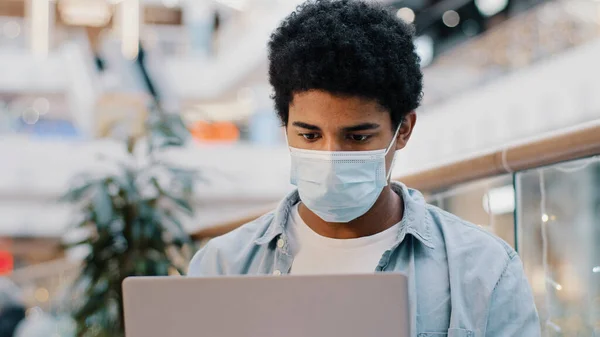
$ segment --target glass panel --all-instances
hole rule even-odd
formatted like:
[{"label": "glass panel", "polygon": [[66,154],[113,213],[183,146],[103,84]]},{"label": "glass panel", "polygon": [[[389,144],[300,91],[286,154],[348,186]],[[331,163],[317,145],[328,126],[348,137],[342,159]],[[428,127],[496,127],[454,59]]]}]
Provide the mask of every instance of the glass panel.
[{"label": "glass panel", "polygon": [[497,177],[485,179],[462,185],[456,186],[444,191],[427,196],[428,202],[456,215],[465,220],[480,226],[488,230],[497,235],[514,247],[514,218],[515,196],[513,184],[513,180],[511,175],[505,175]]},{"label": "glass panel", "polygon": [[600,156],[522,172],[516,174],[517,198],[517,240],[520,254],[524,264],[525,271],[533,289],[545,336],[600,336]]}]

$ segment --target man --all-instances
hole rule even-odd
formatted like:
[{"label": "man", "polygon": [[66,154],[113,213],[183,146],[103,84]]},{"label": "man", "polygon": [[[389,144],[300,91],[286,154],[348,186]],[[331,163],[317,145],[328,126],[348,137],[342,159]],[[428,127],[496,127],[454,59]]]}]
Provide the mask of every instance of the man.
[{"label": "man", "polygon": [[540,337],[540,327],[531,292],[519,258],[509,245],[477,227],[426,203],[419,192],[389,181],[395,151],[405,147],[416,124],[415,109],[419,106],[422,89],[422,75],[413,44],[412,29],[382,8],[363,2],[347,0],[319,0],[306,3],[289,16],[273,34],[269,43],[270,81],[274,89],[275,107],[286,129],[292,164],[291,180],[298,190],[287,196],[276,210],[226,235],[214,239],[191,260],[189,276],[204,276],[246,274],[314,274],[404,272],[409,278],[409,283],[413,336]]}]

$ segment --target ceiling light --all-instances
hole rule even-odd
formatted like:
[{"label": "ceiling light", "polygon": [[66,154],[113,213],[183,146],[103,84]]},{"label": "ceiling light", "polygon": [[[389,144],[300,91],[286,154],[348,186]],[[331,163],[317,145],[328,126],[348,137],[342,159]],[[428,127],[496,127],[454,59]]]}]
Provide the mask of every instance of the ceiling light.
[{"label": "ceiling light", "polygon": [[421,67],[425,67],[429,65],[433,61],[434,53],[434,42],[433,38],[428,35],[424,35],[417,37],[414,41],[416,52],[420,59],[420,63]]},{"label": "ceiling light", "polygon": [[59,4],[59,11],[61,18],[67,25],[76,26],[102,27],[108,24],[112,16],[110,5],[104,1],[77,1],[69,0],[71,1],[62,0]]},{"label": "ceiling light", "polygon": [[515,206],[515,193],[513,185],[508,185],[502,187],[490,189],[483,197],[483,207],[486,212],[495,215],[505,214],[514,212]]},{"label": "ceiling light", "polygon": [[30,21],[31,25],[31,49],[35,54],[43,56],[48,55],[49,45],[50,21],[50,3],[46,0],[32,0],[31,3]]},{"label": "ceiling light", "polygon": [[119,6],[120,12],[119,16],[120,20],[121,46],[121,50],[124,57],[129,60],[134,60],[137,58],[139,51],[140,25],[140,0],[124,0]]},{"label": "ceiling light", "polygon": [[444,24],[447,26],[452,28],[457,26],[460,22],[460,18],[459,14],[455,11],[453,10],[449,10],[444,13],[442,19]]},{"label": "ceiling light", "polygon": [[398,10],[396,14],[397,17],[407,23],[413,23],[415,19],[415,14],[413,10],[407,7],[403,7]]},{"label": "ceiling light", "polygon": [[489,17],[495,15],[499,13],[507,7],[509,0],[475,0],[475,4],[478,9],[482,15]]}]

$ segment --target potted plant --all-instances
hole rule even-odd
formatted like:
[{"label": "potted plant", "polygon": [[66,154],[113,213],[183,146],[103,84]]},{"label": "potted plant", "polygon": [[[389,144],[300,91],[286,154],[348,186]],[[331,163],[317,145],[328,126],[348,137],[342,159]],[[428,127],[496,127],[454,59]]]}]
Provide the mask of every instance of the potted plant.
[{"label": "potted plant", "polygon": [[73,243],[69,247],[88,247],[87,254],[82,263],[81,272],[73,285],[72,298],[72,314],[77,326],[76,336],[97,337],[106,336],[115,337],[124,336],[122,281],[128,276],[164,276],[176,273],[184,274],[183,269],[194,251],[193,243],[181,223],[181,216],[193,216],[191,201],[194,181],[197,177],[196,172],[178,167],[164,160],[164,151],[184,146],[189,133],[178,115],[165,113],[154,107],[149,114],[145,135],[138,137],[130,137],[127,143],[127,161],[110,161],[115,170],[95,176],[85,175],[64,195],[63,200],[74,205],[81,215],[74,227],[84,232],[83,240]]}]

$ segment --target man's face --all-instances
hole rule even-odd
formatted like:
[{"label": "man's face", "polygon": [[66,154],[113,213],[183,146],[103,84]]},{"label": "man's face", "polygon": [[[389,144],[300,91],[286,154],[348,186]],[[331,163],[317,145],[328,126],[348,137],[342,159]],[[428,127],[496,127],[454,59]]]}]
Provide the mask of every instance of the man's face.
[{"label": "man's face", "polygon": [[[324,151],[365,151],[386,149],[391,143],[395,131],[392,125],[390,114],[375,101],[354,97],[345,97],[335,96],[326,92],[314,90],[295,94],[289,109],[289,115],[287,129],[289,146],[301,149]],[[415,113],[411,112],[406,118],[397,137],[388,154],[386,161],[389,170],[395,150],[403,149],[409,138],[416,119]]]}]

